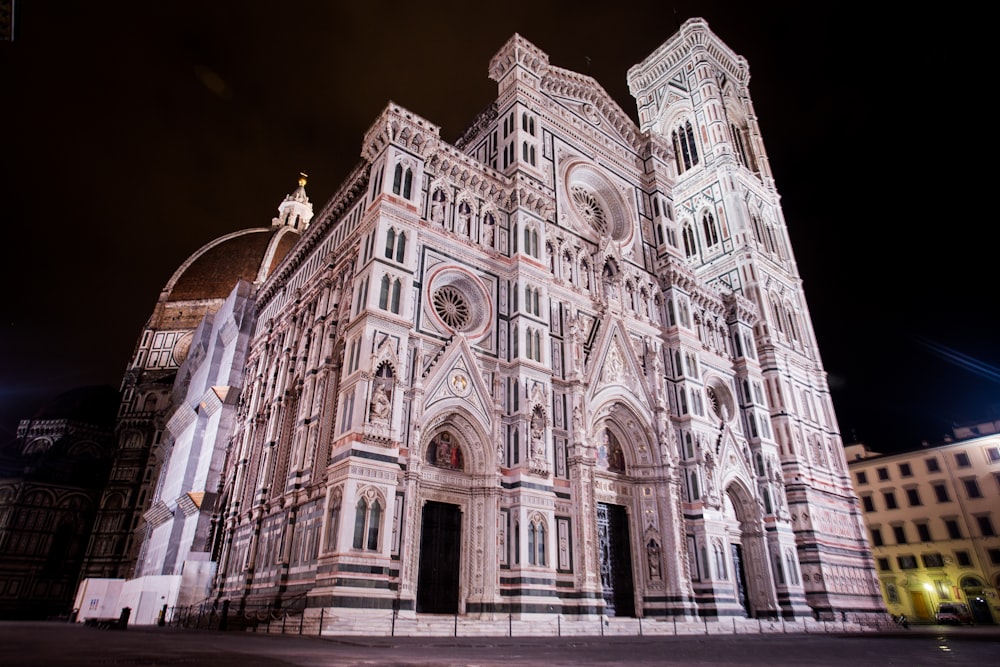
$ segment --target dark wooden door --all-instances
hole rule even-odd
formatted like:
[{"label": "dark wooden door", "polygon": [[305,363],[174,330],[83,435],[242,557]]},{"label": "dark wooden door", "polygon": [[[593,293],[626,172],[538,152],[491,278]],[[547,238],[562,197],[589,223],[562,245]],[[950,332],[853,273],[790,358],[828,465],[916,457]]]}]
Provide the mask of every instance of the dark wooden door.
[{"label": "dark wooden door", "polygon": [[459,506],[436,502],[427,502],[422,511],[422,520],[417,591],[417,611],[423,613],[457,613],[458,609],[461,542],[461,514]]},{"label": "dark wooden door", "polygon": [[599,503],[597,507],[600,569],[606,615],[611,616],[635,616],[634,590],[628,520],[625,507]]}]

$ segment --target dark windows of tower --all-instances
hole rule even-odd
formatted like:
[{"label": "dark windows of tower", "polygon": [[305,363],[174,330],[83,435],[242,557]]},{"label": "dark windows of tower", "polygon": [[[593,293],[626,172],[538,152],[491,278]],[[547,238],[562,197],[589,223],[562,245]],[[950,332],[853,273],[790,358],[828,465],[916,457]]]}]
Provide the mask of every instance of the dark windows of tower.
[{"label": "dark windows of tower", "polygon": [[[529,285],[525,285],[524,292],[524,311],[530,314],[540,316],[540,290]],[[515,291],[515,300],[518,294]],[[515,310],[517,306],[515,301]]]},{"label": "dark windows of tower", "polygon": [[537,231],[533,226],[525,225],[524,230],[524,252],[534,258],[539,258],[539,236]]},{"label": "dark windows of tower", "polygon": [[535,119],[527,113],[523,111],[522,116],[522,129],[527,132],[532,136],[535,136]]},{"label": "dark windows of tower", "polygon": [[339,489],[334,492],[330,499],[330,508],[328,514],[327,526],[326,547],[327,551],[332,551],[336,549],[337,545],[337,535],[339,530],[342,500]]},{"label": "dark windows of tower", "polygon": [[713,214],[710,212],[706,212],[702,218],[702,222],[706,245],[710,248],[719,242],[717,226]]},{"label": "dark windows of tower", "polygon": [[522,160],[535,167],[536,163],[536,148],[527,142],[522,142]]},{"label": "dark windows of tower", "polygon": [[395,195],[401,195],[406,199],[410,199],[412,189],[413,173],[411,168],[407,167],[404,169],[402,163],[397,163],[394,171],[394,175],[392,191]]},{"label": "dark windows of tower", "polygon": [[530,565],[546,566],[546,532],[544,523],[540,517],[536,517],[529,523],[528,530],[528,561]]},{"label": "dark windows of tower", "polygon": [[387,233],[386,240],[385,250],[384,254],[387,259],[395,259],[396,262],[403,263],[405,254],[406,240],[406,236],[405,232],[399,232],[398,235],[394,229],[390,228]]},{"label": "dark windows of tower", "polygon": [[379,309],[386,310],[398,314],[400,306],[400,302],[401,282],[398,278],[392,279],[388,275],[384,275],[381,282],[379,302]]},{"label": "dark windows of tower", "polygon": [[699,163],[699,157],[695,140],[693,129],[690,121],[685,121],[683,125],[673,130],[672,135],[673,146],[675,151],[677,171],[681,174],[695,166]]},{"label": "dark windows of tower", "polygon": [[695,255],[697,248],[693,229],[689,223],[685,223],[682,232],[682,238],[684,247],[685,257],[690,258]]},{"label": "dark windows of tower", "polygon": [[525,356],[529,359],[536,361],[541,362],[541,338],[539,330],[531,327],[526,327],[525,334]]},{"label": "dark windows of tower", "polygon": [[352,547],[356,549],[363,549],[377,552],[382,512],[382,507],[377,497],[363,497],[358,500],[356,507],[354,535]]},{"label": "dark windows of tower", "polygon": [[733,140],[736,148],[737,156],[740,162],[744,167],[751,168],[747,155],[744,142],[742,129],[734,123],[731,123],[730,127]]}]

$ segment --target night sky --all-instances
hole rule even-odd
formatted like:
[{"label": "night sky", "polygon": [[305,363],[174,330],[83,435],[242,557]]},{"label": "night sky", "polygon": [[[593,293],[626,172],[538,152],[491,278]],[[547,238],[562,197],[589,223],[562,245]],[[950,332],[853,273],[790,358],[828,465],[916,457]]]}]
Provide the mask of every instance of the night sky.
[{"label": "night sky", "polygon": [[786,218],[845,441],[861,440],[882,452],[939,442],[953,424],[1000,416],[1000,350],[996,344],[995,255],[999,233],[992,202],[996,158],[988,65],[995,63],[986,17],[953,2],[922,15],[915,4],[898,16],[867,3],[717,2],[545,2],[480,5],[460,2],[125,2],[15,1],[15,41],[0,43],[1,127],[4,318],[0,322],[0,439],[12,437],[16,423],[57,394],[82,385],[118,385],[142,327],[173,270],[202,245],[233,230],[268,225],[301,171],[310,174],[307,190],[317,212],[360,159],[362,135],[390,100],[440,126],[442,137],[452,142],[495,97],[496,85],[487,76],[488,61],[515,31],[549,54],[551,64],[593,76],[634,121],[637,115],[625,73],[671,36],[685,19],[700,15],[727,44],[750,62],[750,89]]}]

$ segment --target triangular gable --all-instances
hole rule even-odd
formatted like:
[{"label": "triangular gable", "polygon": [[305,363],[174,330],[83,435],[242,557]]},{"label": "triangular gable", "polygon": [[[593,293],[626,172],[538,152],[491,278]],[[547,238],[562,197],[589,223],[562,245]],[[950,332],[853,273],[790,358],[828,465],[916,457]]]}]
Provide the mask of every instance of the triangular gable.
[{"label": "triangular gable", "polygon": [[725,488],[733,478],[740,478],[747,482],[755,478],[750,466],[750,462],[746,460],[744,453],[738,445],[731,428],[728,424],[723,426],[717,440],[713,444],[714,454],[719,478],[723,484],[720,490]]},{"label": "triangular gable", "polygon": [[619,320],[612,320],[604,333],[603,340],[595,346],[594,363],[590,364],[588,381],[591,399],[606,388],[612,386],[626,388],[645,408],[650,409],[651,405],[641,364],[637,358],[624,327]]},{"label": "triangular gable", "polygon": [[393,371],[396,376],[402,375],[402,370],[399,365],[399,360],[397,352],[398,338],[385,333],[380,333],[375,337],[372,367],[376,372],[381,365],[386,362],[392,367]]},{"label": "triangular gable", "polygon": [[603,88],[600,84],[591,77],[557,67],[550,67],[543,79],[541,86],[548,96],[586,122],[613,137],[624,145],[638,150],[641,137],[638,129],[632,120]]},{"label": "triangular gable", "polygon": [[426,379],[425,387],[424,413],[459,405],[463,406],[470,412],[480,417],[486,426],[492,422],[492,399],[487,386],[480,373],[473,350],[464,336],[458,336],[453,344],[444,351],[444,356],[438,360]]}]

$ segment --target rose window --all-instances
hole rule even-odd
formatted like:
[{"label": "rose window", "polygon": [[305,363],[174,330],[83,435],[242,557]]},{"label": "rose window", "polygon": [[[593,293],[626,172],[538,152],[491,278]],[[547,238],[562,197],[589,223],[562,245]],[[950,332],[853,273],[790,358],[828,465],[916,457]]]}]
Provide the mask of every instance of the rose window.
[{"label": "rose window", "polygon": [[432,299],[435,311],[445,324],[455,330],[461,330],[467,327],[470,321],[470,308],[465,296],[457,289],[450,285],[445,285],[434,292]]},{"label": "rose window", "polygon": [[595,229],[603,235],[607,229],[607,217],[603,208],[592,192],[582,186],[574,185],[570,189],[572,202],[577,211],[583,219]]}]

